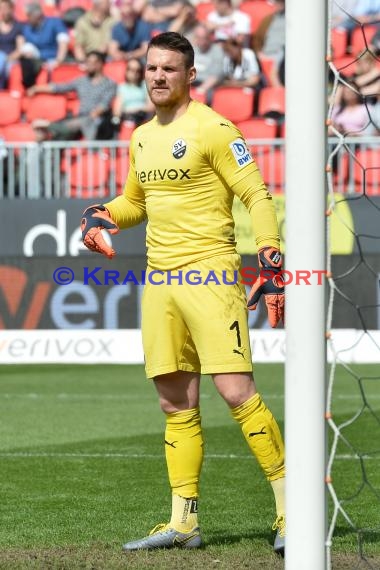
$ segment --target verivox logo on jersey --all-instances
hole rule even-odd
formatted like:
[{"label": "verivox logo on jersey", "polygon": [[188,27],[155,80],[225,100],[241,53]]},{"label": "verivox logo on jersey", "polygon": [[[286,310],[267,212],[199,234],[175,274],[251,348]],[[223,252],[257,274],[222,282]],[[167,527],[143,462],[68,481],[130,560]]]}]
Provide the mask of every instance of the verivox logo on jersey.
[{"label": "verivox logo on jersey", "polygon": [[179,139],[174,142],[174,143],[172,147],[172,154],[174,158],[179,159],[183,157],[186,151],[187,146],[185,141],[183,139]]},{"label": "verivox logo on jersey", "polygon": [[254,161],[253,160],[252,156],[244,140],[240,138],[238,138],[229,145],[232,151],[232,153],[237,163],[240,168]]}]

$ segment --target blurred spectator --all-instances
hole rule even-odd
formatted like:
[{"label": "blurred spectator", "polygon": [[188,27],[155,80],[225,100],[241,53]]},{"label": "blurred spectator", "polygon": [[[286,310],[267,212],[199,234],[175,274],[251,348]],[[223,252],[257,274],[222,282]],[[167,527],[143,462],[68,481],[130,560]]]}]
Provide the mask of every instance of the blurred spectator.
[{"label": "blurred spectator", "polygon": [[[369,107],[369,113],[370,117],[371,125],[365,129],[364,134],[373,134],[379,137],[380,133],[380,94],[379,92],[375,103]],[[378,150],[378,145],[376,147]]]},{"label": "blurred spectator", "polygon": [[377,30],[373,36],[370,41],[370,45],[369,47],[372,52],[378,57],[379,57],[380,53],[380,26],[378,23],[377,28]]},{"label": "blurred spectator", "polygon": [[264,17],[260,23],[253,37],[252,46],[259,58],[261,56],[274,58],[279,63],[281,58],[282,58],[285,46],[285,0],[274,0],[277,7],[276,11]]},{"label": "blurred spectator", "polygon": [[259,64],[255,54],[250,48],[245,48],[235,39],[231,38],[223,42],[223,48],[225,53],[224,64],[224,78],[223,85],[235,87],[246,87],[259,88],[263,86]]},{"label": "blurred spectator", "polygon": [[281,86],[285,86],[285,49],[284,49],[281,57],[276,57],[273,61],[273,66],[270,75],[270,85],[276,87]]},{"label": "blurred spectator", "polygon": [[[369,122],[369,114],[366,105],[364,104],[357,85],[350,79],[350,85],[343,84],[339,86],[336,92],[331,118],[334,128],[342,134],[352,136],[361,136],[366,128],[366,134],[375,134],[368,132]],[[330,127],[330,135],[335,133]]]},{"label": "blurred spectator", "polygon": [[144,79],[144,67],[140,60],[134,58],[129,60],[126,68],[125,83],[119,84],[117,88],[117,94],[113,106],[113,123],[117,125],[124,120],[133,122],[137,126],[145,121],[149,116],[153,114],[154,110],[148,95]]},{"label": "blurred spectator", "polygon": [[25,88],[30,88],[35,82],[37,76],[43,63],[51,69],[57,66],[65,60],[68,52],[69,36],[66,27],[60,18],[45,17],[41,7],[38,3],[31,3],[26,5],[27,23],[24,24],[23,31],[25,42],[21,48],[20,65],[21,63],[23,84]]},{"label": "blurred spectator", "polygon": [[52,17],[45,17],[41,7],[38,3],[31,3],[26,5],[27,22],[24,26],[23,32],[26,42],[32,44],[38,51],[42,62],[47,62],[50,68],[57,66],[65,60],[68,50],[69,37],[67,29],[60,18]]},{"label": "blurred spectator", "polygon": [[213,0],[215,6],[215,10],[209,13],[207,17],[206,23],[208,27],[214,34],[216,40],[224,40],[230,38],[238,39],[242,44],[248,44],[250,36],[251,23],[248,15],[237,9],[234,9],[231,0]]},{"label": "blurred spectator", "polygon": [[359,0],[340,0],[337,2],[331,2],[331,10],[332,26],[333,28],[338,27],[340,23],[347,19],[349,14],[352,14]]},{"label": "blurred spectator", "polygon": [[352,30],[359,25],[377,23],[380,19],[380,0],[357,0],[353,5],[349,5],[345,12],[341,12],[341,16],[339,20],[335,22],[335,27],[348,30]]},{"label": "blurred spectator", "polygon": [[375,103],[377,99],[377,94],[380,93],[380,70],[378,66],[378,62],[372,54],[367,51],[359,58],[356,65],[355,82],[359,89],[361,94],[366,97],[367,102],[371,103]]},{"label": "blurred spectator", "polygon": [[74,32],[75,41],[74,44],[74,56],[77,61],[81,62],[85,61],[86,54],[91,51],[96,50],[103,53],[107,53],[111,36],[112,27],[116,24],[116,20],[111,16],[110,9],[110,0],[93,0],[93,6],[92,10],[86,13],[78,19],[75,25]]},{"label": "blurred spectator", "polygon": [[86,76],[77,78],[67,83],[52,83],[31,87],[27,92],[29,96],[39,93],[66,93],[72,91],[77,92],[80,103],[78,116],[66,118],[60,121],[53,122],[43,121],[35,121],[33,125],[38,130],[45,130],[47,138],[51,137],[56,140],[71,140],[82,136],[88,140],[113,138],[113,128],[111,122],[111,106],[116,93],[116,83],[103,74],[103,69],[105,58],[101,52],[93,51],[86,56]]},{"label": "blurred spectator", "polygon": [[20,50],[24,42],[23,31],[22,24],[16,21],[14,17],[14,8],[12,0],[0,0],[0,89],[4,89],[6,86],[7,80],[11,66],[20,56]]},{"label": "blurred spectator", "polygon": [[151,26],[139,16],[135,9],[133,0],[122,0],[120,7],[120,15],[121,21],[115,24],[112,29],[110,46],[109,47],[109,54],[113,60],[128,60],[134,58],[140,59],[145,57],[148,43],[151,36]]},{"label": "blurred spectator", "polygon": [[193,45],[195,57],[196,79],[193,84],[199,92],[207,94],[207,103],[211,103],[213,88],[222,82],[224,75],[223,60],[224,62],[224,53],[219,43],[213,43],[213,33],[203,24],[198,24],[195,29],[193,35]]},{"label": "blurred spectator", "polygon": [[177,32],[183,35],[193,44],[193,37],[194,31],[198,24],[199,23],[197,19],[195,6],[186,0],[183,5],[177,17],[170,21],[167,27],[167,31]]},{"label": "blurred spectator", "polygon": [[[167,31],[172,21],[179,18],[184,9],[188,4],[187,0],[148,0],[143,4],[142,11],[142,18],[147,22],[152,23],[152,29],[158,32]],[[170,31],[176,31],[175,29]]]}]

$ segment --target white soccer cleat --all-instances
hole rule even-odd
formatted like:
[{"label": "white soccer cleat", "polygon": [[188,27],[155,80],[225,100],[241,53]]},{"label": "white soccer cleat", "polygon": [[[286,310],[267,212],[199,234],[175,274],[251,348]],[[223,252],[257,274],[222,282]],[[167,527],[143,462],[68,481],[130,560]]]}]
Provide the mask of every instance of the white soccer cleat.
[{"label": "white soccer cleat", "polygon": [[271,529],[277,532],[274,543],[274,551],[284,557],[285,549],[285,516],[278,516]]},{"label": "white soccer cleat", "polygon": [[169,524],[162,523],[155,526],[149,534],[149,535],[139,540],[128,542],[122,546],[123,551],[146,550],[150,550],[162,548],[172,548],[176,547],[189,549],[192,548],[199,548],[202,543],[199,526],[193,529],[193,530],[187,533],[182,533],[170,527]]}]

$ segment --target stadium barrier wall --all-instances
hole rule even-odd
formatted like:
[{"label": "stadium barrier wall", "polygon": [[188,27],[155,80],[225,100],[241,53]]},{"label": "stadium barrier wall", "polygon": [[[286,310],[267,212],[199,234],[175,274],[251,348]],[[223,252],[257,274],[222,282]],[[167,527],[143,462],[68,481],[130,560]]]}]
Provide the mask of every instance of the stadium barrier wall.
[{"label": "stadium barrier wall", "polygon": [[[126,330],[100,330],[12,330],[0,331],[0,364],[66,364],[70,363],[81,364],[144,364],[144,359],[140,329]],[[364,336],[363,331],[353,329],[333,329],[331,334],[339,361],[346,363],[380,363],[380,356],[378,348],[380,344],[380,331],[368,331]],[[265,330],[259,329],[250,331],[250,337],[254,363],[270,363],[274,362],[285,363],[285,330]],[[329,351],[327,360],[332,361],[332,355]]]},{"label": "stadium barrier wall", "polygon": [[[0,198],[85,198],[98,199],[111,198],[121,193],[129,169],[129,140],[52,142],[5,142],[0,138]],[[336,191],[340,193],[354,193],[361,181],[357,178],[366,166],[378,166],[378,153],[380,137],[365,136],[361,137],[345,137],[345,144],[337,153],[334,174]],[[286,140],[279,138],[273,139],[246,139],[270,191],[274,193],[284,191],[285,169],[284,153]],[[371,173],[371,194],[379,194],[380,176],[378,168]],[[367,159],[376,163],[365,165],[360,163],[359,156],[364,157],[367,151],[374,152],[372,158]],[[336,146],[338,138],[329,137],[329,148]]]}]

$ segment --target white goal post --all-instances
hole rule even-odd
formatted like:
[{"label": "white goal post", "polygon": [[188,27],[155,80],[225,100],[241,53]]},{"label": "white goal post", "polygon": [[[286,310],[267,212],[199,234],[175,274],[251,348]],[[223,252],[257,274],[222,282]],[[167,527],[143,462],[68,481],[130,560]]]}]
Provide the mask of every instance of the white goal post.
[{"label": "white goal post", "polygon": [[[324,287],[313,281],[312,285],[305,286],[289,284],[286,288],[286,347],[285,394],[285,433],[287,474],[286,489],[286,545],[285,568],[291,570],[322,570],[326,568],[325,545],[326,526],[325,473],[325,300]],[[326,65],[325,61],[327,9],[325,1],[287,0],[286,5],[286,260],[286,269],[294,274],[296,270],[325,270],[325,220],[326,198],[325,186],[326,106]]]}]

